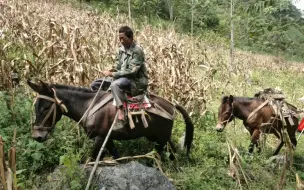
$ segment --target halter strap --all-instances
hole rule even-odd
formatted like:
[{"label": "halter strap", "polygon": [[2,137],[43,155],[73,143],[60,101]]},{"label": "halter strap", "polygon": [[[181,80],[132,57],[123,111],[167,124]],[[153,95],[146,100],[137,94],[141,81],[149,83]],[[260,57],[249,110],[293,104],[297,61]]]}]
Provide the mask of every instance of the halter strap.
[{"label": "halter strap", "polygon": [[[221,122],[220,123],[221,125],[227,122],[228,123],[232,116],[233,117],[234,116],[233,111],[234,107],[233,106],[233,102],[231,106],[232,110],[231,113],[228,119]],[[228,112],[227,110],[226,113],[225,111],[222,115],[221,113],[221,116]]]},{"label": "halter strap", "polygon": [[[59,105],[61,109],[62,112],[67,113],[68,111],[66,107],[62,102],[63,101],[59,100],[56,94],[56,92],[54,88],[52,88],[52,89],[54,93],[54,98],[49,97],[47,96],[38,94],[34,102],[34,104],[35,104],[38,98],[45,99],[50,101],[54,103],[52,105],[51,107],[43,120],[39,126],[34,126],[33,129],[38,130],[44,130],[48,131],[53,128],[54,123],[55,124],[57,109],[57,105]],[[51,127],[43,127],[45,123],[49,118],[52,113],[53,113],[53,118]]]}]

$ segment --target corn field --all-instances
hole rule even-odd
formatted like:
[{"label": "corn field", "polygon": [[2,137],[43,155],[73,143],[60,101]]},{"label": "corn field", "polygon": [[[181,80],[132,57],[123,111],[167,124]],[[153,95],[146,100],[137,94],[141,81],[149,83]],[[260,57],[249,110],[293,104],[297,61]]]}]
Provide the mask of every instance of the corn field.
[{"label": "corn field", "polygon": [[[191,111],[202,114],[206,109],[206,103],[212,99],[212,92],[217,89],[222,88],[226,80],[230,75],[228,71],[229,56],[227,47],[211,45],[201,39],[192,38],[178,34],[172,29],[165,30],[147,25],[143,27],[128,23],[126,16],[114,16],[104,13],[100,13],[92,8],[84,10],[74,8],[70,5],[61,6],[54,0],[29,1],[25,0],[1,0],[0,5],[0,41],[1,83],[3,87],[8,87],[10,79],[9,72],[14,70],[18,72],[22,80],[32,78],[52,83],[60,83],[88,87],[93,80],[102,76],[100,72],[114,64],[119,43],[117,29],[123,25],[129,25],[135,30],[135,40],[144,48],[150,81],[150,91],[158,94],[171,101],[175,100],[181,103]],[[283,60],[269,56],[259,56],[242,52],[235,52],[234,74],[249,74],[248,68],[256,67],[263,69],[286,69],[299,70],[299,64],[282,64]],[[220,73],[222,81],[214,81],[215,73]]]}]

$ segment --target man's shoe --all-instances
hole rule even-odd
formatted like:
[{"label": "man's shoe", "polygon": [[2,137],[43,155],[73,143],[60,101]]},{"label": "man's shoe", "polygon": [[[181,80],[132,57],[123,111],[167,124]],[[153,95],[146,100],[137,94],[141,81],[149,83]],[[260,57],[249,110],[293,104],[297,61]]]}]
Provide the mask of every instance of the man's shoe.
[{"label": "man's shoe", "polygon": [[120,120],[116,120],[116,123],[115,121],[113,129],[114,131],[117,130],[122,129],[124,126],[124,121]]}]

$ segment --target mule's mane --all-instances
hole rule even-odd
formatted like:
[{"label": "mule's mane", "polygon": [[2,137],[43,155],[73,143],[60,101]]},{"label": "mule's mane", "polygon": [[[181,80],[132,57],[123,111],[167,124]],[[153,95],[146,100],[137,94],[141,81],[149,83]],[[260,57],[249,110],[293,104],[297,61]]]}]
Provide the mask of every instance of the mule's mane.
[{"label": "mule's mane", "polygon": [[[260,101],[264,101],[264,100],[259,98],[253,97],[243,97],[233,96],[233,101],[240,102],[245,102]],[[228,96],[224,96],[221,101],[223,105],[226,101],[228,101],[230,97]]]},{"label": "mule's mane", "polygon": [[87,93],[95,93],[94,91],[88,88],[84,87],[80,87],[67,85],[59,84],[51,84],[48,86],[53,87],[57,89],[67,90],[71,91],[75,91]]}]

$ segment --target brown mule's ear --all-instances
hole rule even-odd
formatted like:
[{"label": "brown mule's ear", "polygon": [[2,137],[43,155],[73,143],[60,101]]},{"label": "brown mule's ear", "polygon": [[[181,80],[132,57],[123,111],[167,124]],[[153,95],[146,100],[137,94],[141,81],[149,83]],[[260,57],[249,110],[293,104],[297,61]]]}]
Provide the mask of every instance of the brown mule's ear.
[{"label": "brown mule's ear", "polygon": [[225,102],[228,102],[229,98],[227,95],[223,94],[222,93],[221,101],[223,105]]},{"label": "brown mule's ear", "polygon": [[226,97],[227,97],[224,93],[223,91],[221,94],[221,98],[222,100]]},{"label": "brown mule's ear", "polygon": [[31,88],[36,92],[40,93],[42,90],[42,86],[38,84],[36,84],[32,82],[31,82],[28,78],[27,83],[30,87]]},{"label": "brown mule's ear", "polygon": [[234,98],[231,94],[229,97],[229,102],[232,103],[233,103],[233,98]]}]

